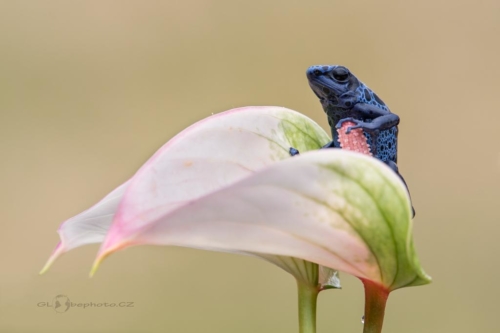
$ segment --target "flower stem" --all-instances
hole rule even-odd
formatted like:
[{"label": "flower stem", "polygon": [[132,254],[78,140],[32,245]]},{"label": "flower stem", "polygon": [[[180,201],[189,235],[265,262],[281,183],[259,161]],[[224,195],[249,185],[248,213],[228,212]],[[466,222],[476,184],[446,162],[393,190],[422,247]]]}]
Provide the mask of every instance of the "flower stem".
[{"label": "flower stem", "polygon": [[299,316],[299,333],[316,333],[316,311],[317,297],[320,290],[318,286],[313,286],[297,279],[298,296]]},{"label": "flower stem", "polygon": [[386,304],[389,293],[389,290],[382,286],[371,281],[361,279],[364,285],[365,291],[365,303],[364,324],[364,328],[363,333],[381,333],[382,331],[383,322]]}]

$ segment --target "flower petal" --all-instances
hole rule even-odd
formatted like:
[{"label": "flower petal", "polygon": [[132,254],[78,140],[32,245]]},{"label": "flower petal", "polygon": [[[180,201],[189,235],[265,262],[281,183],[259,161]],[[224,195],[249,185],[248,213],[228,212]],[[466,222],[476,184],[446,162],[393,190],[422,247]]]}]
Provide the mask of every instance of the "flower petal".
[{"label": "flower petal", "polygon": [[[289,148],[293,147],[303,151],[319,148],[329,140],[327,134],[314,122],[300,113],[280,107],[247,107],[232,110],[211,116],[193,125],[177,135],[156,152],[131,180],[114,191],[91,209],[63,223],[59,231],[62,240],[42,271],[43,273],[61,253],[78,246],[94,242],[101,242],[112,220],[128,221],[133,228],[142,226],[144,222],[176,209],[195,199],[229,185],[250,175],[254,172],[278,161],[290,157]],[[120,203],[120,209],[116,217],[114,216]],[[124,195],[126,190],[134,196]],[[317,264],[303,263],[304,266]]]},{"label": "flower petal", "polygon": [[[303,152],[319,148],[330,140],[328,135],[314,122],[300,113],[280,107],[248,107],[228,111],[208,118],[197,123],[178,135],[159,150],[134,176],[129,189],[124,196],[114,220],[120,228],[140,228],[145,223],[185,205],[191,201],[220,189],[246,177],[263,168],[283,159],[290,158],[289,148],[293,147]],[[301,267],[318,269],[316,264],[302,263],[293,275],[298,278],[306,276]],[[329,286],[330,280],[318,281],[317,275],[314,281],[332,288],[337,287],[338,281]],[[91,272],[96,272],[96,264]],[[266,260],[276,263],[268,257]]]},{"label": "flower petal", "polygon": [[94,243],[101,243],[104,239],[111,225],[115,213],[129,182],[125,182],[92,207],[85,211],[69,219],[62,223],[58,230],[59,235],[61,240],[58,244],[40,273],[41,274],[45,273],[50,267],[56,259],[64,253],[70,250],[83,245]]},{"label": "flower petal", "polygon": [[[144,178],[148,184],[151,177],[161,177],[157,169],[142,170],[142,175],[134,178],[124,197],[125,204],[121,205],[96,261],[117,250],[128,246],[141,244],[174,245],[224,251],[237,251],[298,258],[343,271],[380,284],[391,290],[406,286],[429,283],[429,279],[419,266],[413,247],[411,235],[411,206],[406,188],[396,174],[382,162],[364,155],[335,149],[329,149],[308,153],[276,163],[227,187],[172,208],[158,208],[151,212],[145,209],[142,215],[139,205],[130,212],[129,208],[145,200],[150,200],[151,192],[141,184]],[[167,193],[161,189],[155,193]]]}]

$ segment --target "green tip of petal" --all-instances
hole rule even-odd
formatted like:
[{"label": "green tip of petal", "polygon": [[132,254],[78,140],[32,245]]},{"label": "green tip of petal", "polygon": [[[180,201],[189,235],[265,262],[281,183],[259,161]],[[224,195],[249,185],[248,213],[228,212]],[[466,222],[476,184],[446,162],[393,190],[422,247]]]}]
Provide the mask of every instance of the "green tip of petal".
[{"label": "green tip of petal", "polygon": [[40,275],[42,275],[46,273],[50,267],[52,263],[53,262],[49,262],[49,260],[40,271],[39,274]]},{"label": "green tip of petal", "polygon": [[103,260],[113,252],[115,251],[111,250],[107,250],[107,249],[103,251],[100,251],[93,264],[91,270],[89,274],[89,277],[92,278],[96,272],[100,265]]},{"label": "green tip of petal", "polygon": [[424,276],[421,276],[413,282],[410,286],[417,286],[429,284],[432,282],[432,277],[424,273]]},{"label": "green tip of petal", "polygon": [[108,243],[105,241],[98,254],[92,266],[91,270],[89,274],[89,277],[93,277],[100,265],[103,260],[110,255],[115,252],[131,245],[131,244],[127,242],[123,242],[112,244]]},{"label": "green tip of petal", "polygon": [[96,272],[102,260],[103,259],[96,259],[93,264],[90,272],[89,273],[89,277],[92,278]]},{"label": "green tip of petal", "polygon": [[62,246],[62,243],[58,243],[58,244],[52,254],[49,258],[46,263],[42,269],[39,273],[39,275],[42,275],[47,272],[56,259],[65,252]]}]

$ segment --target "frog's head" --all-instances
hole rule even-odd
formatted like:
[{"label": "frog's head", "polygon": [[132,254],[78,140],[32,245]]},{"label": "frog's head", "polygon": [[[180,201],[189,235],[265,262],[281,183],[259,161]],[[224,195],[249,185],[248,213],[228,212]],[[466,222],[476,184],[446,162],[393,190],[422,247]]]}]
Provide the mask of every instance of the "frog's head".
[{"label": "frog's head", "polygon": [[308,68],[306,74],[310,85],[313,91],[324,105],[325,103],[344,108],[350,108],[355,102],[355,90],[360,85],[360,81],[345,67],[336,65],[316,65]]}]

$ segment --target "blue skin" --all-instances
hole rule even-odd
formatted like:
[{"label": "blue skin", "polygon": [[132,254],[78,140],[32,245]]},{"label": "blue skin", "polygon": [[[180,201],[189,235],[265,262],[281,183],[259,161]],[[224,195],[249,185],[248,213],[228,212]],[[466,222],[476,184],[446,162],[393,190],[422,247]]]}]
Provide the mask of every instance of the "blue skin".
[{"label": "blue skin", "polygon": [[[309,67],[306,73],[310,87],[319,99],[328,118],[333,140],[322,148],[340,148],[337,131],[347,120],[356,124],[347,128],[346,134],[349,134],[352,129],[361,128],[363,131],[374,157],[384,162],[407,184],[399,173],[397,164],[397,141],[399,118],[396,114],[391,113],[389,109],[381,99],[370,89],[353,75],[346,67],[335,65],[331,66],[325,65],[318,65]],[[294,148],[289,148],[292,156],[300,153]]]}]

